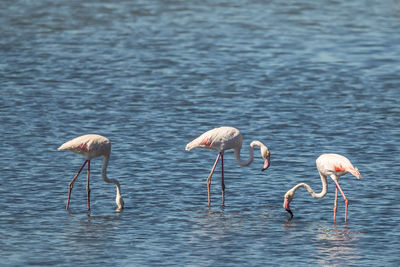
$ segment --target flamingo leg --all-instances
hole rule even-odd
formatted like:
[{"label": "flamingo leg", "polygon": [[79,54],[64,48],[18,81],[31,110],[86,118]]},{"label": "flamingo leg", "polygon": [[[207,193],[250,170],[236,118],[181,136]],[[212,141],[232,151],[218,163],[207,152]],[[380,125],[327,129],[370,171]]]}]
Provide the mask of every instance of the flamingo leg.
[{"label": "flamingo leg", "polygon": [[335,194],[334,209],[334,217],[333,219],[335,223],[336,220],[337,204],[338,189],[337,185],[336,187]]},{"label": "flamingo leg", "polygon": [[337,180],[335,179],[333,179],[336,184],[336,185],[343,197],[345,201],[345,222],[347,222],[347,216],[348,204],[348,200],[345,195],[340,186]]},{"label": "flamingo leg", "polygon": [[88,211],[90,211],[90,189],[89,185],[90,169],[90,160],[88,160],[87,178],[87,185],[86,187],[87,195]]},{"label": "flamingo leg", "polygon": [[81,167],[77,173],[74,177],[69,184],[69,189],[67,202],[66,209],[67,211],[69,208],[69,206],[71,193],[73,186],[74,183],[77,178],[84,167],[88,161],[89,160],[86,160]]},{"label": "flamingo leg", "polygon": [[212,169],[207,179],[208,198],[208,206],[210,206],[211,202],[210,188],[211,184],[211,179],[212,175],[214,172],[217,164],[221,155],[221,152],[220,152],[217,157],[214,164]]},{"label": "flamingo leg", "polygon": [[222,181],[222,185],[221,183],[222,189],[222,205],[224,206],[225,191],[224,176],[224,171],[223,156],[223,152],[221,152],[221,165]]}]

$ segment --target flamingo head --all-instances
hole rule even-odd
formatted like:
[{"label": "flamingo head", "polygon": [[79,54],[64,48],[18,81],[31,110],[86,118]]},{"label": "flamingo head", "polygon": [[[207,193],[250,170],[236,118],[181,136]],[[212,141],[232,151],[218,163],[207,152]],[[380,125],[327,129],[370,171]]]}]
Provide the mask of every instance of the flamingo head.
[{"label": "flamingo head", "polygon": [[269,149],[265,146],[261,146],[261,153],[262,157],[264,160],[264,165],[262,169],[262,171],[267,170],[270,165],[270,153]]},{"label": "flamingo head", "polygon": [[349,172],[357,178],[355,179],[360,179],[362,177],[360,173],[357,168],[351,168],[350,167]]},{"label": "flamingo head", "polygon": [[117,211],[121,211],[124,207],[124,202],[122,197],[119,193],[116,197],[116,203],[118,207],[116,210]]},{"label": "flamingo head", "polygon": [[285,208],[285,210],[289,213],[291,217],[289,218],[292,219],[293,217],[293,212],[291,210],[289,205],[294,196],[294,192],[293,191],[289,191],[285,194],[284,199],[283,208]]}]

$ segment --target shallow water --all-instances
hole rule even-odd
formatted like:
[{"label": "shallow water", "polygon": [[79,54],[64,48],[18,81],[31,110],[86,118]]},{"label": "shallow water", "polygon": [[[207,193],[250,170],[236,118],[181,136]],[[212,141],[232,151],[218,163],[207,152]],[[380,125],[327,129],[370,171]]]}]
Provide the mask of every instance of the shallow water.
[{"label": "shallow water", "polygon": [[[195,1],[120,1],[113,3],[102,1],[71,2],[67,1],[21,1],[0,2],[0,136],[1,140],[0,257],[4,265],[71,266],[78,263],[88,266],[109,265],[126,266],[195,266],[336,265],[399,265],[400,213],[397,197],[400,190],[398,170],[400,105],[400,3],[396,1],[325,1],[310,3],[299,1]],[[224,158],[226,192],[225,207],[221,207],[220,166],[212,178],[212,207],[207,207],[206,178],[216,157],[216,151],[201,150],[185,151],[185,145],[204,131],[222,125],[236,126],[243,133],[245,144],[258,138],[271,149],[271,167],[265,172],[260,171],[263,163],[257,150],[255,161],[248,167],[239,167],[233,159],[233,153],[227,151]],[[115,212],[115,188],[101,180],[101,159],[93,159],[91,167],[92,211],[86,214],[85,172],[81,174],[74,187],[69,214],[65,209],[69,182],[84,160],[81,156],[55,150],[61,143],[85,133],[97,133],[108,137],[113,144],[108,176],[120,180],[126,208],[120,213]],[[312,199],[305,190],[299,190],[291,204],[295,217],[291,222],[282,206],[284,193],[298,182],[306,182],[317,191],[322,189],[314,161],[320,154],[329,152],[346,155],[364,176],[360,181],[348,174],[339,181],[350,202],[348,222],[344,224],[344,206],[340,198],[337,223],[332,220],[334,183],[329,180],[329,193],[321,200]]]}]

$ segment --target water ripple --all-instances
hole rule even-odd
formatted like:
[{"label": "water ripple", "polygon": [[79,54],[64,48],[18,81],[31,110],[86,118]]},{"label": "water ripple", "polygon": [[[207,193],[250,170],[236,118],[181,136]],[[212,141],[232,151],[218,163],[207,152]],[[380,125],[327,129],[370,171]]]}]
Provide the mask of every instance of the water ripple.
[{"label": "water ripple", "polygon": [[[348,1],[337,0],[311,4],[298,1],[245,1],[194,2],[178,1],[121,1],[117,3],[50,1],[21,1],[0,2],[0,81],[2,93],[0,99],[1,172],[0,231],[2,235],[0,255],[6,265],[48,265],[69,266],[83,262],[87,265],[182,265],[186,266],[235,265],[394,265],[398,263],[399,208],[395,201],[399,190],[397,165],[400,109],[398,102],[400,43],[398,39],[399,6],[396,1],[371,4],[366,0]],[[271,168],[265,173],[260,172],[262,161],[257,150],[253,165],[241,168],[235,163],[232,151],[225,154],[226,207],[221,207],[221,169],[217,168],[212,180],[212,207],[207,207],[206,179],[216,155],[215,151],[200,150],[184,151],[185,144],[206,130],[221,125],[231,125],[240,129],[244,137],[242,156],[247,156],[247,144],[253,140],[262,140],[271,150]],[[70,213],[65,211],[68,184],[84,160],[79,156],[55,150],[62,142],[86,133],[97,133],[107,136],[112,142],[112,152],[107,175],[120,181],[126,206],[123,212],[115,213],[115,187],[101,180],[101,159],[94,159],[91,166],[92,210],[88,215],[86,208],[85,174],[81,174],[73,190]],[[325,151],[347,155],[363,174],[361,181],[347,175],[341,179],[342,187],[350,201],[348,224],[344,224],[344,206],[340,198],[337,224],[332,223],[334,184],[329,180],[329,191],[325,198],[316,201],[305,191],[299,191],[293,201],[294,218],[291,222],[282,206],[284,193],[296,183],[306,182],[318,191],[321,187],[314,160]]]}]

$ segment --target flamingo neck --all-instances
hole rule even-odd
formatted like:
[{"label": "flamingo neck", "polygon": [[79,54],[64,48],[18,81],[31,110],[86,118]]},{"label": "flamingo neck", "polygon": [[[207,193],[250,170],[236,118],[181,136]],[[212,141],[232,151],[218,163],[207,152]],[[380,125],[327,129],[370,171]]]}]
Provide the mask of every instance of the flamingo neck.
[{"label": "flamingo neck", "polygon": [[322,198],[327,194],[328,186],[326,176],[325,176],[320,173],[321,180],[322,184],[322,191],[319,193],[315,193],[314,191],[308,184],[304,183],[300,183],[295,186],[290,190],[287,192],[290,192],[292,196],[298,188],[303,187],[310,193],[312,197],[317,198]]},{"label": "flamingo neck", "polygon": [[237,163],[241,166],[247,166],[251,164],[253,162],[254,158],[254,146],[264,147],[266,146],[259,141],[254,141],[250,143],[249,148],[249,159],[244,161],[240,158],[240,153],[241,147],[235,148],[234,153],[235,159]]},{"label": "flamingo neck", "polygon": [[123,201],[121,194],[121,191],[119,181],[115,179],[108,179],[107,174],[107,169],[110,155],[109,154],[104,156],[102,170],[102,177],[104,181],[108,183],[112,183],[116,185],[116,203],[118,206],[118,210],[120,210],[122,209],[124,204]]}]

